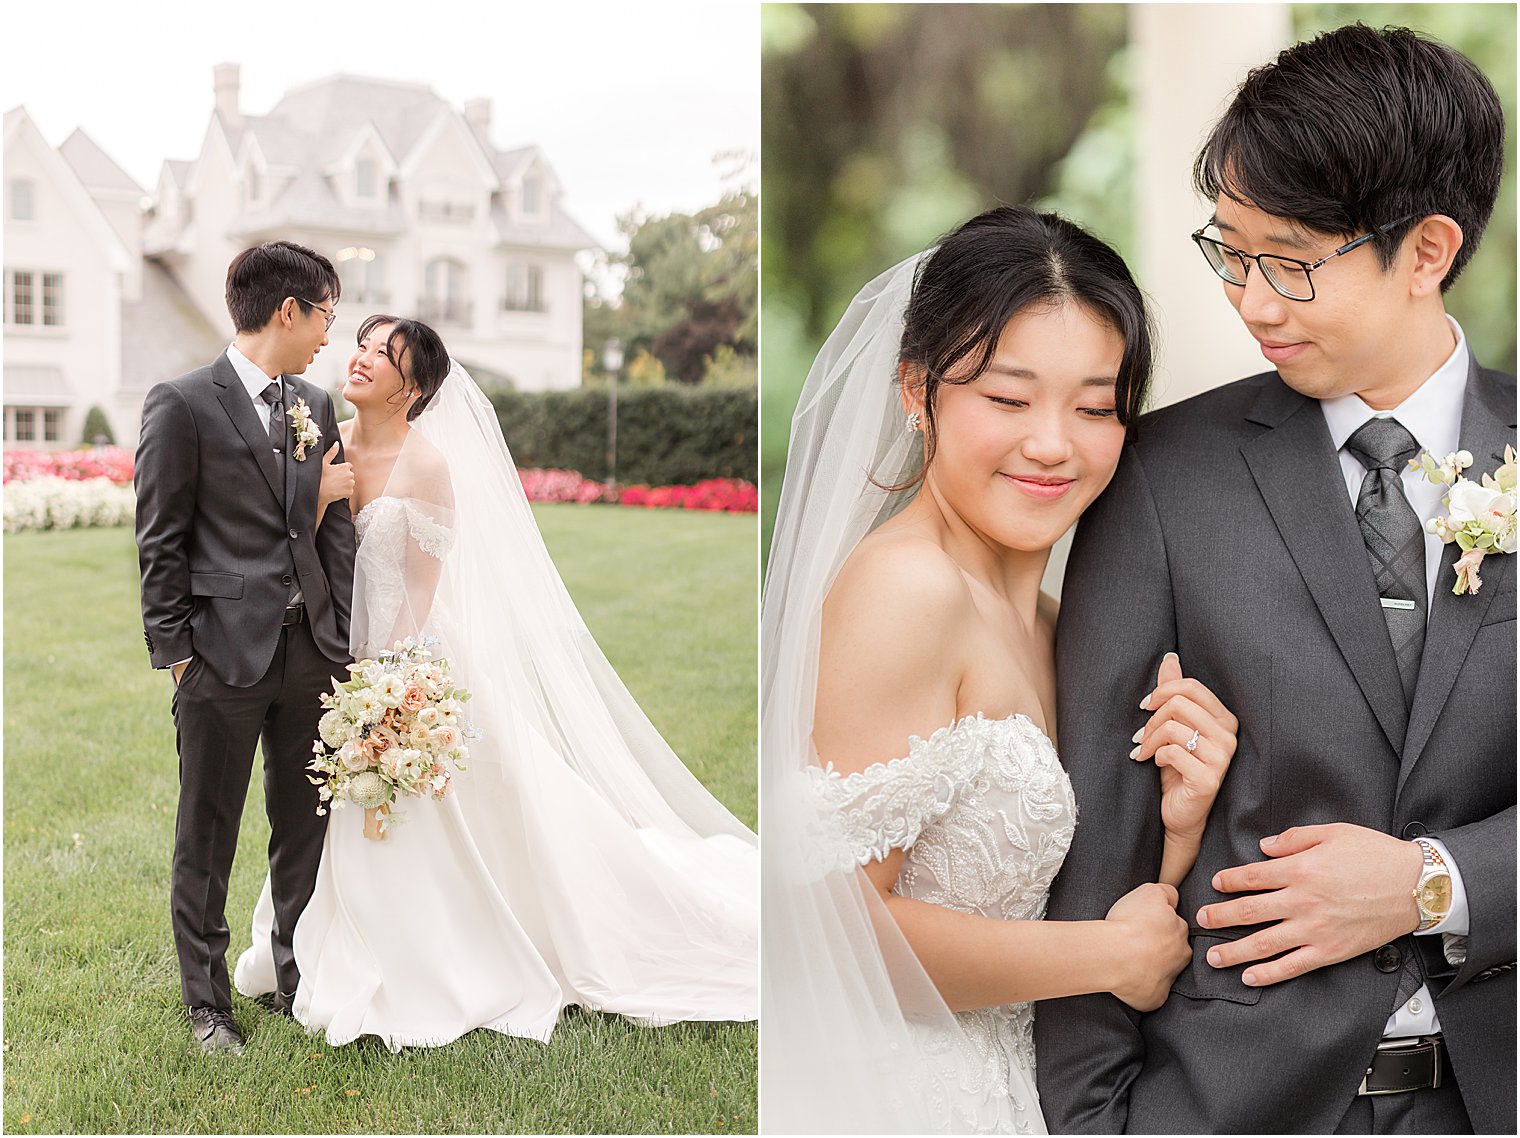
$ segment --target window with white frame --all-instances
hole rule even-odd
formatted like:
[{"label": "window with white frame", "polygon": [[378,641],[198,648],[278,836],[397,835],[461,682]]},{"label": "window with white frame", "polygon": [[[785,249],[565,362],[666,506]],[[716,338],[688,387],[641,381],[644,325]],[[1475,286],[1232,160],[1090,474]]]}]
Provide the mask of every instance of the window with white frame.
[{"label": "window with white frame", "polygon": [[12,430],[9,441],[24,442],[36,442],[36,427],[37,413],[35,408],[15,408],[13,414],[7,416]]},{"label": "window with white frame", "polygon": [[23,407],[5,406],[4,411],[4,426],[3,437],[5,442],[30,443],[40,442],[57,443],[62,441],[65,412],[64,408]]},{"label": "window with white frame", "polygon": [[373,200],[379,196],[379,169],[377,161],[370,157],[360,157],[355,164],[355,194],[359,199]]},{"label": "window with white frame", "polygon": [[62,273],[52,272],[41,273],[42,281],[41,323],[46,326],[62,326],[64,322],[64,278]]},{"label": "window with white frame", "polygon": [[13,178],[7,182],[7,199],[8,203],[7,216],[11,221],[32,221],[36,219],[35,208],[34,185],[32,180],[25,178]]},{"label": "window with white frame", "polygon": [[543,271],[540,265],[524,262],[510,262],[506,270],[506,287],[502,308],[507,311],[545,312],[543,292]]},{"label": "window with white frame", "polygon": [[35,274],[28,270],[7,270],[5,274],[5,321],[9,325],[28,326],[36,323],[35,286]]},{"label": "window with white frame", "polygon": [[427,263],[425,270],[425,294],[422,300],[423,319],[448,324],[470,324],[471,309],[468,293],[468,274],[464,265],[449,258],[437,258]]},{"label": "window with white frame", "polygon": [[525,215],[536,216],[542,212],[542,183],[539,177],[530,174],[522,180],[522,210]]},{"label": "window with white frame", "polygon": [[43,442],[56,442],[61,441],[62,434],[63,410],[58,408],[46,408],[42,410],[43,428]]}]

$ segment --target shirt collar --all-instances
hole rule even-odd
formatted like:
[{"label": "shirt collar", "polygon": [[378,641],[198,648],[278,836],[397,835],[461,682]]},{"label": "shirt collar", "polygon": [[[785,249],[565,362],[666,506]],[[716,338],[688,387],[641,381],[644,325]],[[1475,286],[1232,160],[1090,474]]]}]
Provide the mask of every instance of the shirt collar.
[{"label": "shirt collar", "polygon": [[1319,401],[1335,448],[1339,451],[1353,433],[1372,417],[1394,417],[1409,431],[1421,448],[1440,458],[1458,449],[1463,402],[1469,369],[1468,350],[1464,333],[1455,319],[1447,315],[1457,343],[1450,355],[1432,375],[1396,407],[1388,411],[1374,411],[1355,393]]},{"label": "shirt collar", "polygon": [[227,355],[250,398],[256,400],[262,397],[263,392],[272,380],[262,369],[247,358],[233,343],[228,346]]}]

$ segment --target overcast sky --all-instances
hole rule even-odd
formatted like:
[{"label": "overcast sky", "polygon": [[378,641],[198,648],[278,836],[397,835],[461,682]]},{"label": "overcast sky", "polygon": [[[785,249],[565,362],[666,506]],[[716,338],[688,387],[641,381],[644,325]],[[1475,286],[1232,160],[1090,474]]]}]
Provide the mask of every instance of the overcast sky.
[{"label": "overcast sky", "polygon": [[[286,89],[339,73],[424,83],[456,107],[478,96],[493,100],[492,138],[502,148],[537,142],[561,176],[570,214],[608,247],[621,247],[615,217],[638,206],[652,213],[693,210],[718,199],[736,163],[713,163],[719,151],[759,152],[758,5],[740,0],[559,0],[530,4],[482,0],[275,0],[271,3],[146,0],[7,4],[0,41],[0,109],[23,105],[54,146],[79,126],[150,192],[164,158],[194,159],[212,110],[212,67],[219,62],[241,63],[242,112],[266,114]],[[739,183],[758,185],[758,167],[753,159]]]}]

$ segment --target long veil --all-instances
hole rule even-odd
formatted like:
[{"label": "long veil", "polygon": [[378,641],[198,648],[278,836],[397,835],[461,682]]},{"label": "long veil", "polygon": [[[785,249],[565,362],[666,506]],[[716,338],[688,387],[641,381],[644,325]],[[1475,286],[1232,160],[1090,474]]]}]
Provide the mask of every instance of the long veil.
[{"label": "long veil", "polygon": [[876,278],[862,289],[820,351],[808,375],[794,417],[762,609],[762,817],[764,826],[762,908],[762,1121],[767,1133],[915,1133],[991,1130],[999,1110],[966,1061],[970,1045],[877,894],[853,860],[811,785],[818,758],[811,742],[823,602],[842,564],[861,539],[911,501],[913,491],[889,492],[922,463],[921,435],[905,430],[896,377],[902,323],[923,252]]},{"label": "long veil", "polygon": [[439,456],[446,467],[447,502],[422,506],[453,531],[432,598],[421,588],[411,622],[438,635],[460,681],[473,693],[468,711],[483,735],[460,782],[459,805],[515,912],[539,947],[569,1002],[657,1023],[692,1019],[753,1019],[757,1013],[758,867],[757,837],[720,803],[681,762],[629,693],[589,632],[545,547],[490,401],[457,361],[432,402],[416,419],[385,493],[417,501],[416,486],[436,487]]}]

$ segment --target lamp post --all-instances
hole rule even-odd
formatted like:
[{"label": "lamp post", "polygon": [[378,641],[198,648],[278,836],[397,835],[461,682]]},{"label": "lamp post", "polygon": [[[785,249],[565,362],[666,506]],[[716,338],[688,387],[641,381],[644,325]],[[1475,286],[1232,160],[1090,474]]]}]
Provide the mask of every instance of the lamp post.
[{"label": "lamp post", "polygon": [[607,456],[609,489],[615,492],[617,484],[617,409],[618,375],[623,364],[622,346],[619,339],[613,338],[607,341],[604,347],[602,362],[608,377],[608,433]]}]

